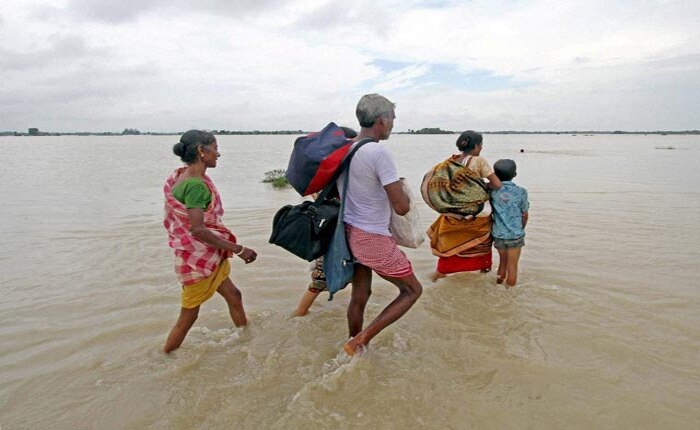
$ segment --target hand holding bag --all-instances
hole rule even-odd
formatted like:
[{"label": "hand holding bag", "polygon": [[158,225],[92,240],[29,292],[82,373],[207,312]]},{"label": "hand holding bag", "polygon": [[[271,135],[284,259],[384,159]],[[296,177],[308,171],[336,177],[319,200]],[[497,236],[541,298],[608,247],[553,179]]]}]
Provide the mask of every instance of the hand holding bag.
[{"label": "hand holding bag", "polygon": [[400,178],[403,189],[410,199],[410,207],[408,212],[402,216],[392,210],[390,221],[389,229],[394,239],[398,245],[410,248],[417,248],[425,241],[423,229],[421,227],[418,211],[413,194],[404,177]]}]

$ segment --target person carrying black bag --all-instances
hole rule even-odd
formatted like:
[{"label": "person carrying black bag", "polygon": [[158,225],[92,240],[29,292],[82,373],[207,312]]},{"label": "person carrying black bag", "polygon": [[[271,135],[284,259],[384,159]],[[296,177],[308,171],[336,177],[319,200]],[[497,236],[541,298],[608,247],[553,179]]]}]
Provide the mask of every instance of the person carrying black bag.
[{"label": "person carrying black bag", "polygon": [[324,255],[328,249],[337,224],[340,207],[340,201],[332,196],[337,195],[336,182],[339,176],[347,167],[357,150],[373,139],[364,139],[353,146],[333,175],[331,179],[315,201],[305,201],[297,205],[287,205],[283,207],[275,214],[269,243],[275,244],[308,261],[314,260]]},{"label": "person carrying black bag", "polygon": [[[294,316],[302,316],[306,315],[320,293],[327,290],[327,285],[325,273],[323,269],[323,255],[315,260],[311,273],[311,281],[307,289],[302,296],[294,312]],[[343,131],[345,137],[349,139],[353,139],[357,136],[357,132],[349,127],[340,127]],[[314,200],[318,199],[318,192],[313,195]]]},{"label": "person carrying black bag", "polygon": [[[422,292],[422,286],[415,276],[410,261],[398,247],[389,230],[390,215],[392,209],[399,215],[405,215],[410,209],[410,199],[405,192],[392,157],[385,145],[379,142],[389,138],[394,125],[395,105],[383,96],[376,94],[362,96],[355,111],[362,130],[356,140],[371,139],[375,141],[367,144],[356,154],[347,172],[339,182],[339,189],[347,188],[343,213],[348,245],[355,261],[352,282],[352,295],[348,310],[348,326],[351,339],[344,344],[346,354],[353,355],[363,351],[374,336],[405,314],[419,298]],[[400,294],[382,310],[368,326],[363,328],[365,308],[371,293],[372,271],[397,286]],[[330,274],[326,269],[326,277]]]}]

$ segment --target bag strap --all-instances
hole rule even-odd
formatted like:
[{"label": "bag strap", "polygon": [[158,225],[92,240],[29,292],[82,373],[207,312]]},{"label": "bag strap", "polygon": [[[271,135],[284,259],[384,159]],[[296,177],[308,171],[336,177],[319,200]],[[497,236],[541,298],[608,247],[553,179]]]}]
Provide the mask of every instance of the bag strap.
[{"label": "bag strap", "polygon": [[[340,175],[342,173],[347,169],[354,155],[361,147],[367,143],[375,141],[373,138],[365,138],[356,142],[349,152],[344,158],[340,166],[334,173],[329,182],[318,197],[314,202],[315,206],[319,206],[325,199],[332,189]],[[345,190],[347,187],[347,181],[345,181]],[[340,199],[344,198],[344,192]]]},{"label": "bag strap", "polygon": [[338,224],[342,225],[343,223],[344,215],[345,199],[347,191],[349,180],[349,169],[343,173],[345,179],[343,183],[343,190],[339,191],[340,197],[340,206],[338,218]]},{"label": "bag strap", "polygon": [[[467,176],[467,178],[482,188],[487,192],[488,192],[488,188],[486,184],[484,182],[482,178],[478,180],[469,176]],[[466,163],[464,164],[463,164],[465,169],[469,169],[469,163],[473,160],[473,156],[469,155],[466,159]]]}]

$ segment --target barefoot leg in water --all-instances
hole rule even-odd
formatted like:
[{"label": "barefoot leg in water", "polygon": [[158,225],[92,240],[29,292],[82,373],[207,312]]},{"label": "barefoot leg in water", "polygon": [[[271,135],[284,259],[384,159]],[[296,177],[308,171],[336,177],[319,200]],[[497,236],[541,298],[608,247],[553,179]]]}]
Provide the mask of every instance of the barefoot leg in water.
[{"label": "barefoot leg in water", "polygon": [[497,249],[499,254],[499,265],[497,274],[498,274],[497,280],[497,284],[502,284],[507,276],[508,260],[508,256],[507,249]]},{"label": "barefoot leg in water", "polygon": [[165,353],[169,353],[174,350],[180,347],[190,329],[198,317],[199,306],[192,308],[181,308],[180,314],[176,323],[170,332],[163,349]]},{"label": "barefoot leg in water", "polygon": [[[395,278],[383,276],[382,277],[395,285],[399,288],[399,295],[388,305],[380,313],[365,329],[356,334],[351,331],[350,335],[353,336],[344,346],[344,351],[350,355],[356,354],[366,347],[374,336],[389,325],[396,321],[408,311],[418,299],[422,293],[422,286],[413,273],[407,276],[399,278]],[[356,287],[353,280],[353,288]]]},{"label": "barefoot leg in water", "polygon": [[241,291],[234,285],[230,278],[225,279],[216,291],[223,296],[228,306],[230,315],[233,322],[236,327],[241,327],[247,325],[247,320],[243,306]]}]

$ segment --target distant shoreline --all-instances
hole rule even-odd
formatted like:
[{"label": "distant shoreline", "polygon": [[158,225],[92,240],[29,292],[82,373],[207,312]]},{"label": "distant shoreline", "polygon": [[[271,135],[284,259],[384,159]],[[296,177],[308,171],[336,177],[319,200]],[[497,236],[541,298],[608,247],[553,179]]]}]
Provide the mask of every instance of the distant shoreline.
[{"label": "distant shoreline", "polygon": [[[483,134],[518,135],[579,135],[583,136],[590,135],[700,135],[700,130],[670,131],[509,131],[479,131]],[[110,137],[119,136],[171,136],[180,135],[184,132],[148,132],[128,133],[106,132],[46,132],[26,133],[11,131],[0,132],[0,137],[5,137],[9,136],[13,137],[82,136],[106,136]],[[214,135],[243,135],[247,136],[254,135],[305,135],[311,132],[299,130],[261,131],[223,131],[211,130]],[[428,132],[422,130],[414,131],[414,130],[395,132],[392,134],[425,135],[458,134],[461,132],[442,130],[437,130]]]},{"label": "distant shoreline", "polygon": [[[539,135],[580,135],[584,136],[589,135],[612,135],[621,134],[644,135],[700,135],[700,130],[688,130],[684,131],[478,131],[483,134],[499,134],[503,135],[507,134],[526,135],[530,135],[534,134]],[[426,134],[430,135],[441,134],[459,134],[462,132],[458,132],[440,132],[436,133],[414,132],[394,132],[391,134]]]},{"label": "distant shoreline", "polygon": [[[47,132],[37,130],[31,133],[27,133],[12,131],[8,131],[0,132],[0,136],[26,136],[30,137],[41,136],[131,136],[165,136],[182,135],[185,131],[173,132],[141,132],[139,131],[129,132]],[[209,130],[215,135],[305,135],[310,133],[302,130],[289,130],[267,131],[243,131]]]}]

